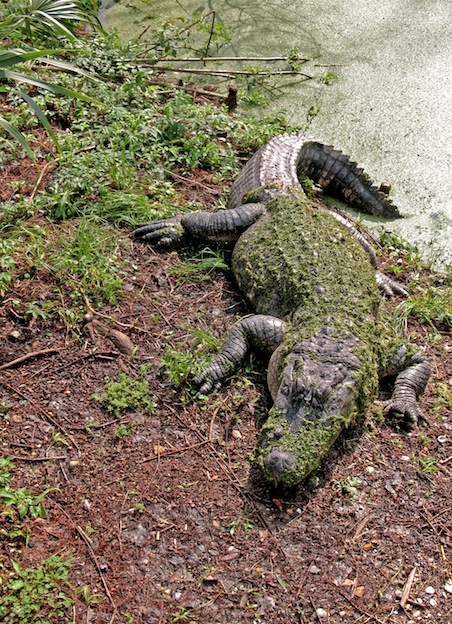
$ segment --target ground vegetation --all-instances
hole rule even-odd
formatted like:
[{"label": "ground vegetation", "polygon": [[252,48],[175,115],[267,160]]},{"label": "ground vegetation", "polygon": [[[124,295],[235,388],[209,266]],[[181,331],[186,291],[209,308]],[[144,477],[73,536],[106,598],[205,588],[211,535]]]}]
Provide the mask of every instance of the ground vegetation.
[{"label": "ground vegetation", "polygon": [[[129,234],[137,223],[202,208],[221,209],[242,162],[271,136],[290,129],[283,117],[244,116],[241,104],[234,113],[214,95],[226,87],[164,78],[144,58],[178,46],[170,24],[156,30],[154,45],[120,41],[117,36],[61,22],[75,37],[47,31],[52,47],[33,23],[10,17],[27,14],[25,5],[2,3],[4,56],[0,56],[0,116],[7,122],[0,134],[0,296],[0,619],[10,624],[55,623],[137,623],[310,622],[451,623],[451,509],[450,502],[452,402],[451,273],[433,274],[409,246],[387,234],[377,246],[385,269],[408,287],[411,299],[385,303],[383,313],[394,326],[424,347],[432,363],[433,377],[422,403],[431,425],[407,434],[383,418],[384,388],[366,418],[339,440],[320,469],[305,483],[291,490],[275,490],[265,483],[252,458],[257,438],[271,403],[265,384],[265,363],[256,359],[211,397],[196,397],[190,381],[217,348],[224,331],[248,309],[236,290],[228,268],[230,249],[189,246],[162,253],[133,240]],[[35,80],[16,80],[2,63],[19,60],[21,73]],[[204,54],[213,34],[205,27]],[[29,23],[28,38],[16,30]]]}]

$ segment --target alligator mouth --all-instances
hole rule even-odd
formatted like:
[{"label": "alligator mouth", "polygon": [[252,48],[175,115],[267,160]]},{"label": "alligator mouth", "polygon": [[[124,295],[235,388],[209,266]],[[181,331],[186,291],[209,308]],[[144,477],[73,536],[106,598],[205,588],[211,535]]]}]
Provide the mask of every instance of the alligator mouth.
[{"label": "alligator mouth", "polygon": [[266,470],[274,479],[278,481],[288,472],[294,469],[296,465],[296,458],[294,454],[280,448],[274,447],[264,460],[264,465]]}]

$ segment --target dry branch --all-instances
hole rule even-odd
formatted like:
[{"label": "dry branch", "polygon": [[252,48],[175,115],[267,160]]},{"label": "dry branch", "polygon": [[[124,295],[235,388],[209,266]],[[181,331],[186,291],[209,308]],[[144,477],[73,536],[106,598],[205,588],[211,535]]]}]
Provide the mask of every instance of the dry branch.
[{"label": "dry branch", "polygon": [[53,348],[49,349],[46,349],[33,352],[27,354],[0,366],[0,370],[3,370],[14,367],[16,365],[35,357],[52,353],[56,353],[60,351],[60,349]]}]

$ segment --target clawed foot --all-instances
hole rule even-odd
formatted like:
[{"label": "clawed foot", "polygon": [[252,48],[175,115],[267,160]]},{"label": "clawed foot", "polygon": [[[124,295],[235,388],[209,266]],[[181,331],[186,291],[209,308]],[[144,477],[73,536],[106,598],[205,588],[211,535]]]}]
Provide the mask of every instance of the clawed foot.
[{"label": "clawed foot", "polygon": [[378,271],[376,273],[376,278],[377,284],[380,289],[388,298],[392,298],[397,295],[408,297],[409,293],[398,283],[382,273]]},{"label": "clawed foot", "polygon": [[205,395],[216,391],[220,388],[221,384],[221,380],[216,378],[211,374],[211,370],[208,368],[194,377],[193,384],[198,388],[197,395]]},{"label": "clawed foot", "polygon": [[151,222],[151,223],[138,227],[133,233],[134,236],[146,242],[153,243],[159,246],[171,246],[180,241],[184,236],[184,229],[181,223],[181,217],[176,217],[174,218],[164,219]]},{"label": "clawed foot", "polygon": [[429,425],[428,420],[416,401],[408,403],[390,399],[387,403],[384,412],[386,414],[393,414],[402,419],[405,424],[411,429],[412,429],[421,421]]}]

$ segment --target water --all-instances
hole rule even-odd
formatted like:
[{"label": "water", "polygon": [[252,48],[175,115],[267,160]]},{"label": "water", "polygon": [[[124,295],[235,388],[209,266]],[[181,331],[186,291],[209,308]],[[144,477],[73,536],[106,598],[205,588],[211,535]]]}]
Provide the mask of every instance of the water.
[{"label": "water", "polygon": [[[376,181],[386,180],[392,183],[394,201],[406,218],[384,225],[419,247],[423,255],[443,265],[452,263],[452,5],[450,0],[310,0],[299,0],[289,3],[279,0],[212,0],[206,3],[172,0],[145,2],[141,0],[125,0],[105,11],[104,21],[107,26],[117,27],[126,37],[135,36],[145,29],[149,16],[190,15],[196,9],[215,10],[219,18],[235,29],[233,45],[222,53],[273,56],[298,45],[302,54],[315,59],[311,65],[332,65],[339,78],[327,87],[310,81],[293,89],[269,106],[273,111],[284,109],[289,122],[305,126],[307,109],[315,105],[319,110],[309,129],[309,133],[345,151],[361,164]],[[366,219],[366,226],[376,229],[375,220]]]}]

